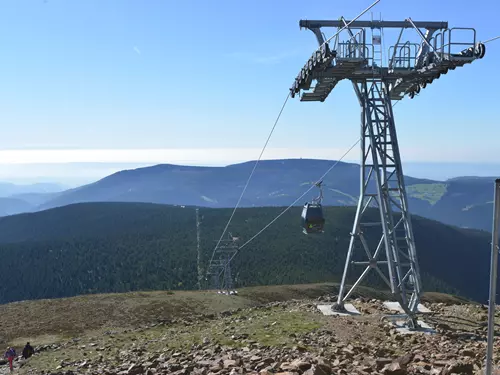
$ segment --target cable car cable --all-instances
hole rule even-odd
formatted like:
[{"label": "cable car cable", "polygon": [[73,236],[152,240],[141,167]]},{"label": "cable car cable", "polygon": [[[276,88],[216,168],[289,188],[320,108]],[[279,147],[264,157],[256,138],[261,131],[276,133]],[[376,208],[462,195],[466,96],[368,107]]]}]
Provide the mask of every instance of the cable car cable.
[{"label": "cable car cable", "polygon": [[500,39],[500,35],[498,36],[497,36],[483,42],[481,43],[485,44],[495,40]]},{"label": "cable car cable", "polygon": [[215,247],[209,263],[209,267],[207,269],[207,273],[214,258],[217,250],[230,224],[246,190],[249,184],[260,161],[267,146],[274,131],[279,120],[291,94],[289,92],[285,100],[270,132],[264,145],[258,158],[254,164],[254,166],[248,178],[239,198],[225,227],[222,234]]},{"label": "cable car cable", "polygon": [[380,2],[380,0],[376,0],[374,3],[367,8],[361,13],[353,19],[346,24],[332,36],[320,45],[320,49],[325,45],[329,43],[332,39],[342,32],[344,29],[349,28],[349,27],[351,24],[362,16],[369,10],[373,7]]},{"label": "cable car cable", "polygon": [[[230,263],[234,257],[239,253],[239,251],[245,247],[275,222],[290,209],[308,193],[315,187],[320,183],[323,184],[323,180],[343,159],[356,145],[360,142],[361,138],[359,138],[341,157],[341,158],[334,163],[317,181],[316,183],[312,184],[310,188],[307,190],[272,220],[264,227],[252,237],[243,244],[238,249],[229,260]],[[397,101],[392,107],[394,108],[400,101]]]},{"label": "cable car cable", "polygon": [[[230,263],[233,258],[237,255],[239,251],[245,247],[275,222],[284,214],[290,209],[308,193],[314,188],[316,187],[316,184],[312,184],[310,188],[308,189],[300,196],[290,205],[286,208],[278,215],[264,227],[252,237],[241,246],[238,249],[229,260]],[[343,159],[360,141],[360,138],[342,155],[342,157],[333,164],[317,181],[323,180],[325,176],[333,170]]]}]

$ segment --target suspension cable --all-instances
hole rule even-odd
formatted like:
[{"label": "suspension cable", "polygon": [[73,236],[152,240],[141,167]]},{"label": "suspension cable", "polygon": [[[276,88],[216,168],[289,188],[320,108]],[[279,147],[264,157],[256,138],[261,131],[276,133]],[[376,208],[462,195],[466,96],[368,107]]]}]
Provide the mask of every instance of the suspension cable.
[{"label": "suspension cable", "polygon": [[322,49],[323,45],[327,44],[342,31],[350,26],[351,24],[362,16],[369,10],[373,7],[378,3],[380,2],[380,0],[376,0],[374,3],[367,8],[361,13],[341,28],[332,36],[320,45],[320,49],[321,47]]},{"label": "suspension cable", "polygon": [[274,131],[279,120],[291,94],[289,92],[281,108],[272,128],[262,149],[258,158],[255,163],[237,202],[227,223],[220,238],[219,239],[214,249],[207,269],[206,276],[214,258],[217,250],[229,226],[240,203],[259,163],[267,146]]},{"label": "suspension cable", "polygon": [[[229,264],[232,260],[239,252],[242,249],[246,246],[268,228],[290,209],[300,200],[316,186],[320,183],[323,183],[323,179],[339,164],[352,149],[360,142],[361,138],[359,138],[341,157],[341,158],[334,163],[315,183],[311,184],[310,188],[308,189],[291,204],[286,208],[258,232],[241,246],[237,250],[233,255],[228,261]],[[394,104],[393,107],[394,108],[401,100],[400,100]]]},{"label": "suspension cable", "polygon": [[496,37],[490,38],[490,39],[483,42],[481,43],[485,44],[495,40],[500,39],[500,36],[498,36]]},{"label": "suspension cable", "polygon": [[231,262],[233,258],[237,255],[239,251],[245,247],[275,222],[290,209],[308,193],[314,188],[315,188],[317,184],[325,178],[327,174],[331,172],[343,159],[360,141],[362,139],[358,139],[342,156],[339,160],[338,160],[318,179],[316,183],[312,184],[309,188],[291,204],[286,208],[278,215],[264,227],[252,237],[241,246],[238,249],[229,260],[228,262]]}]

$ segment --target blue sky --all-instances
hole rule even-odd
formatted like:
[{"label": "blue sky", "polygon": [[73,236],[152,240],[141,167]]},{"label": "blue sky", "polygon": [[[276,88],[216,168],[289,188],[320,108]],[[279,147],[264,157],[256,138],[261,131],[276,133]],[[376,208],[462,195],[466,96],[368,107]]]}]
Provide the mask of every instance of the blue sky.
[{"label": "blue sky", "polygon": [[[298,28],[299,19],[336,19],[343,14],[348,20],[370,5],[371,1],[245,1],[74,0],[3,1],[0,7],[0,31],[2,66],[0,73],[0,119],[3,125],[0,164],[18,163],[18,171],[27,165],[41,163],[39,175],[43,175],[51,163],[71,162],[181,162],[199,164],[229,163],[257,157],[289,88],[298,72],[317,45],[312,32]],[[414,100],[404,99],[395,109],[403,160],[407,162],[498,162],[500,130],[498,117],[500,40],[488,44],[485,59],[451,72],[425,90]],[[264,157],[306,157],[337,158],[352,145],[359,133],[359,108],[350,83],[342,82],[325,103],[302,103],[295,99],[288,104]],[[464,0],[420,1],[383,0],[373,9],[374,17],[389,20],[401,20],[409,16],[414,20],[447,20],[451,26],[475,27],[481,40],[500,35],[498,20],[500,5],[496,0],[478,0],[473,3]],[[357,161],[358,153],[356,149],[347,159]],[[131,150],[116,154],[112,149]]]}]

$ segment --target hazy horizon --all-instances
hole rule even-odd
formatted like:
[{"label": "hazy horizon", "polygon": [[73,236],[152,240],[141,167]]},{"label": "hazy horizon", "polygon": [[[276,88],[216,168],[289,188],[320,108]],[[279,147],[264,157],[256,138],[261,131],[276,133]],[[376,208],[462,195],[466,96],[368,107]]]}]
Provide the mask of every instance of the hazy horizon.
[{"label": "hazy horizon", "polygon": [[[45,164],[17,164],[16,166],[0,164],[0,182],[6,182],[18,184],[49,183],[54,183],[71,188],[94,182],[105,177],[122,170],[139,168],[162,164],[170,164],[192,166],[222,167],[243,162],[254,161],[254,160],[241,160],[213,162],[206,163],[193,161],[192,162],[172,161],[149,163],[135,163],[77,162]],[[411,161],[403,163],[404,174],[413,177],[442,181],[456,177],[466,176],[489,177],[500,176],[500,163],[465,163],[443,162],[420,162]],[[41,165],[46,172],[43,176],[36,174]],[[360,164],[358,160],[350,159],[343,162]],[[303,158],[307,159],[320,159],[318,158]]]}]

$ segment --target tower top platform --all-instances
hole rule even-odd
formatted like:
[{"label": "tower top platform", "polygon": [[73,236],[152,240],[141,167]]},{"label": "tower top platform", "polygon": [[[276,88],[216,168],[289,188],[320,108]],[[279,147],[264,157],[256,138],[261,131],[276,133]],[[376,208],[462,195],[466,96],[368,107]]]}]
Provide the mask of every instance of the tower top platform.
[{"label": "tower top platform", "polygon": [[[376,79],[388,82],[391,100],[400,100],[406,95],[412,97],[443,74],[483,57],[485,53],[485,45],[477,42],[475,29],[458,27],[448,29],[448,22],[413,21],[409,18],[403,21],[361,20],[349,21],[342,18],[338,20],[300,20],[299,27],[311,30],[315,35],[320,47],[315,51],[298,74],[290,90],[292,97],[302,92],[301,101],[324,101],[339,82],[344,79],[359,82]],[[392,43],[383,40],[383,28],[400,28],[398,39]],[[321,28],[339,28],[334,36],[326,41]],[[403,33],[408,29],[414,31],[412,40],[403,40]],[[390,46],[384,51],[383,46]],[[387,59],[382,58],[386,53]]]}]

